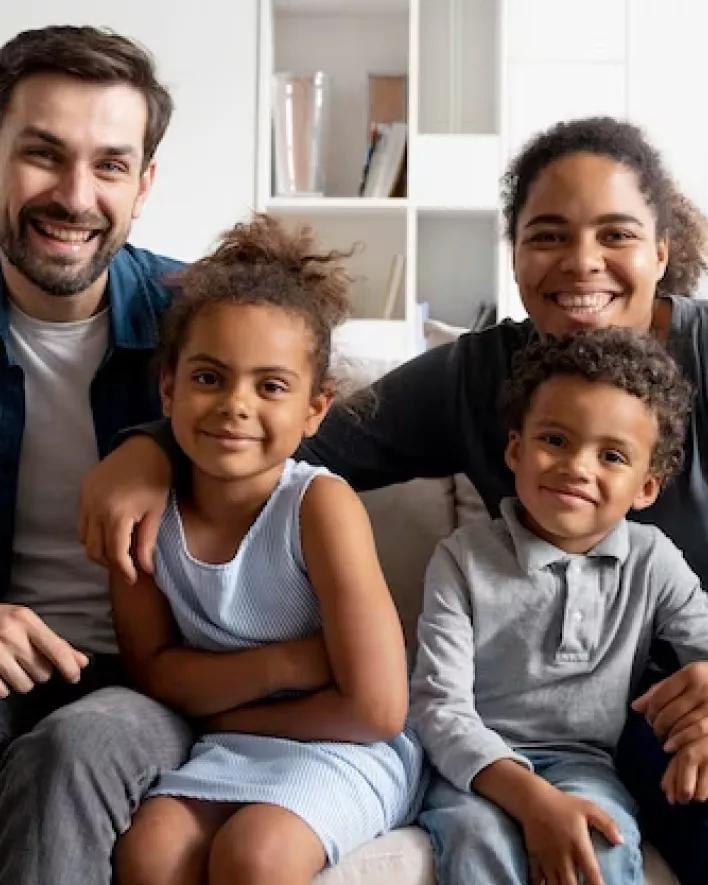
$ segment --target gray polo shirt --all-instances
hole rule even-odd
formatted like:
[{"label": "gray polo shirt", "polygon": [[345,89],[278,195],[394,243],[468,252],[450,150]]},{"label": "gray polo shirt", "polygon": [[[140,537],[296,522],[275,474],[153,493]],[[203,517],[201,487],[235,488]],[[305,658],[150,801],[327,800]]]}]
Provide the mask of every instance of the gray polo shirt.
[{"label": "gray polo shirt", "polygon": [[628,702],[647,663],[651,640],[657,636],[671,643],[682,664],[708,658],[708,596],[674,544],[657,527],[622,521],[588,554],[568,554],[531,534],[518,520],[518,501],[509,498],[501,502],[502,518],[461,527],[438,546],[426,573],[424,608],[419,621],[419,650],[412,682],[411,711],[415,725],[436,768],[457,787],[466,791],[479,771],[500,758],[514,758],[525,765],[524,749],[579,750],[610,758],[626,719]]}]

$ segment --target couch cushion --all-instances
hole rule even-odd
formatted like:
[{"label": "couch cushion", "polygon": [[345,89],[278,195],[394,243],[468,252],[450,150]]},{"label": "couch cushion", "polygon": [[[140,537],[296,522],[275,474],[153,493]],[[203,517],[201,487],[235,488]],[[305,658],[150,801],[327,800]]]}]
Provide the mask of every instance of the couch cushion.
[{"label": "couch cushion", "polygon": [[372,523],[379,558],[402,622],[410,664],[412,664],[417,646],[416,637],[416,625],[422,602],[424,576],[427,565],[438,542],[449,535],[455,528],[454,482],[451,476],[440,479],[420,479],[364,493],[361,496]]},{"label": "couch cushion", "polygon": [[337,866],[328,868],[315,878],[313,885],[435,885],[432,854],[429,840],[425,832],[417,827],[406,827],[387,834],[364,845],[343,858]]},{"label": "couch cushion", "polygon": [[[339,865],[327,869],[315,878],[313,885],[435,885],[431,845],[426,834],[419,827],[407,827],[392,832],[367,843],[343,858]],[[646,885],[679,885],[664,862],[652,846],[645,844],[643,851],[645,880]]]}]

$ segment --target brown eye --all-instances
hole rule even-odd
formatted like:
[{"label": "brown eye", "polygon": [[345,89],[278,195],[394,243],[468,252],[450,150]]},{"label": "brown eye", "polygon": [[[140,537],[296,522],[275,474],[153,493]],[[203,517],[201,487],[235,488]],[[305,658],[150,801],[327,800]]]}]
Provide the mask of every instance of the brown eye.
[{"label": "brown eye", "polygon": [[265,395],[272,398],[287,393],[288,387],[285,382],[275,379],[268,379],[262,383],[262,389]]},{"label": "brown eye", "polygon": [[192,379],[198,387],[214,387],[219,385],[221,380],[219,374],[210,370],[203,370],[192,373]]},{"label": "brown eye", "polygon": [[539,440],[549,446],[555,448],[561,448],[565,444],[565,440],[562,434],[556,433],[547,433],[540,435]]},{"label": "brown eye", "polygon": [[531,234],[524,242],[539,245],[554,245],[562,242],[563,237],[562,237],[561,233],[556,231],[542,230]]},{"label": "brown eye", "polygon": [[601,460],[611,464],[628,464],[629,460],[623,453],[617,450],[607,450],[601,453]]}]

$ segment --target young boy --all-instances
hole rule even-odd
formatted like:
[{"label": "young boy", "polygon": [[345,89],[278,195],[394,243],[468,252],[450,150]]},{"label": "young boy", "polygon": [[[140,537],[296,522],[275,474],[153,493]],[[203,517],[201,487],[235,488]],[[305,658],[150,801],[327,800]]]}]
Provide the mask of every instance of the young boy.
[{"label": "young boy", "polygon": [[[666,479],[679,468],[691,392],[665,348],[651,337],[616,328],[532,343],[516,366],[506,393],[510,432],[505,460],[515,475],[518,498],[502,501],[502,519],[462,527],[439,545],[427,571],[424,608],[419,625],[419,652],[412,685],[412,716],[436,770],[420,821],[433,837],[439,885],[538,883],[608,885],[644,882],[634,803],[613,770],[612,756],[654,638],[670,642],[682,665],[708,658],[708,599],[676,547],[656,527],[624,521],[627,511],[652,505]],[[692,758],[699,760],[692,783],[678,791],[668,772],[663,785],[670,799],[708,799],[708,751],[700,741]]]}]

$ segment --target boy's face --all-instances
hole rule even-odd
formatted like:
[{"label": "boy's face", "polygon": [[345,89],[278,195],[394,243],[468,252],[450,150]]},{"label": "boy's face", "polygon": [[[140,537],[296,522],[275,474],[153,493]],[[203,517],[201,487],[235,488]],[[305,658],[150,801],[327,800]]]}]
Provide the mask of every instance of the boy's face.
[{"label": "boy's face", "polygon": [[579,377],[560,375],[547,381],[535,391],[521,432],[511,431],[506,452],[506,462],[516,477],[516,490],[524,508],[528,527],[537,535],[563,550],[575,553],[586,552],[598,543],[631,508],[640,509],[653,504],[660,490],[660,478],[650,473],[650,459],[659,434],[656,415],[637,397],[608,384],[593,383]]}]

